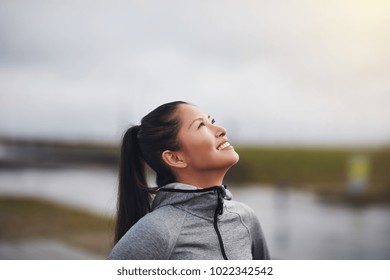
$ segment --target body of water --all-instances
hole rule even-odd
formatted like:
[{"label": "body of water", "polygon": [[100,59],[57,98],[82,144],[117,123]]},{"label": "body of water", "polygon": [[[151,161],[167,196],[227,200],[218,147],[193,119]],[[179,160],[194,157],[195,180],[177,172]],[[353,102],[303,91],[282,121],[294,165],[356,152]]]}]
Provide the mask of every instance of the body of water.
[{"label": "body of water", "polygon": [[[254,209],[260,219],[272,258],[281,259],[390,259],[390,208],[382,206],[369,206],[358,208],[343,204],[326,203],[319,200],[311,193],[280,189],[264,186],[230,186],[234,199],[245,203]],[[67,168],[65,169],[16,169],[0,170],[0,196],[12,195],[44,198],[102,214],[112,216],[115,212],[116,200],[117,175],[115,171],[102,168]]]}]

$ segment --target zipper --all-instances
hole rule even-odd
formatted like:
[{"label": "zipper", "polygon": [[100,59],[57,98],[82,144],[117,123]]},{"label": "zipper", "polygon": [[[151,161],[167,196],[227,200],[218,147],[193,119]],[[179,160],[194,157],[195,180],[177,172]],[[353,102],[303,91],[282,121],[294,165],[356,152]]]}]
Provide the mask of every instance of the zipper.
[{"label": "zipper", "polygon": [[218,215],[222,215],[223,213],[223,199],[225,191],[226,186],[224,184],[222,187],[218,186],[202,189],[189,190],[177,189],[165,189],[163,188],[158,191],[172,192],[193,193],[210,192],[208,191],[216,190],[217,192],[217,205],[215,209],[213,225],[218,238],[219,243],[222,256],[223,256],[224,260],[228,260],[225,250],[223,241],[218,226]]},{"label": "zipper", "polygon": [[223,189],[219,188],[217,190],[217,204],[214,215],[214,228],[216,232],[218,239],[222,255],[224,259],[224,260],[228,260],[225,250],[221,234],[220,233],[218,226],[218,215],[222,215],[223,213],[223,203],[222,190]]}]

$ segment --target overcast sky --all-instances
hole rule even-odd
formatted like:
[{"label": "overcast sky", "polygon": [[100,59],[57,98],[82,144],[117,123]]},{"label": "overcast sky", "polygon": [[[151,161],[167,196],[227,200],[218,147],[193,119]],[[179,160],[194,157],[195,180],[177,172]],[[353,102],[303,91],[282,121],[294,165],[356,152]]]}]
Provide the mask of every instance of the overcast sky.
[{"label": "overcast sky", "polygon": [[125,128],[132,124],[138,124],[143,116],[160,104],[175,100],[185,100],[197,105],[228,129],[229,137],[237,142],[268,144],[390,144],[390,1],[384,0],[279,0],[248,0],[140,1],[94,1],[2,0],[0,4],[0,136],[47,137],[58,139],[106,141],[118,141]]}]

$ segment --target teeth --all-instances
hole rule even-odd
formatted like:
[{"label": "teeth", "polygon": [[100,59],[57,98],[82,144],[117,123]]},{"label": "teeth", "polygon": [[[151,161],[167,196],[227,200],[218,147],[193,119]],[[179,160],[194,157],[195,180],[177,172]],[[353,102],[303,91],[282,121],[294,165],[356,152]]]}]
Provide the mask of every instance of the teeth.
[{"label": "teeth", "polygon": [[217,148],[219,150],[221,150],[231,145],[230,144],[229,142],[226,142],[224,143]]}]

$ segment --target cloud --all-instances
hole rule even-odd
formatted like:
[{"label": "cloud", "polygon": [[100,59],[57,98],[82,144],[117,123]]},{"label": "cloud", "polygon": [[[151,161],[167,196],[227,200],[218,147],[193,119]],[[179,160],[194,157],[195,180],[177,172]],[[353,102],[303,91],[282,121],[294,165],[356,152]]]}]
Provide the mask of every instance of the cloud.
[{"label": "cloud", "polygon": [[162,103],[174,100],[186,100],[198,105],[232,130],[233,138],[243,142],[258,141],[270,143],[307,143],[384,143],[390,141],[390,111],[386,108],[389,103],[390,40],[387,34],[390,24],[388,12],[390,5],[387,1],[281,1],[70,1],[53,4],[49,1],[3,1],[0,17],[0,92],[1,108],[0,134],[72,137],[86,138],[117,139],[125,127],[132,123],[138,123],[142,116]]}]

